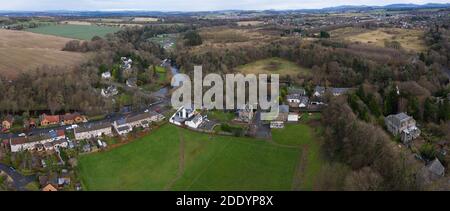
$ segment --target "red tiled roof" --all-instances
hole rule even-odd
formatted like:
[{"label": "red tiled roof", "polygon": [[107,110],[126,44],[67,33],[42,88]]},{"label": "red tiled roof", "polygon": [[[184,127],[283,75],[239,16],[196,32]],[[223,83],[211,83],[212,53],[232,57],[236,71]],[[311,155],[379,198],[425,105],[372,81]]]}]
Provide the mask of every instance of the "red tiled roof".
[{"label": "red tiled roof", "polygon": [[65,131],[63,130],[57,130],[57,135],[58,137],[63,136],[65,136]]},{"label": "red tiled roof", "polygon": [[59,122],[59,116],[57,115],[45,115],[44,113],[42,121],[43,120],[47,120],[49,122]]},{"label": "red tiled roof", "polygon": [[76,118],[82,116],[78,113],[76,113],[70,114],[72,113],[68,113],[66,114],[61,116],[61,119],[64,120],[75,120]]},{"label": "red tiled roof", "polygon": [[8,122],[12,123],[14,119],[13,116],[9,115],[5,117],[7,118],[4,119],[4,121],[8,121]]}]

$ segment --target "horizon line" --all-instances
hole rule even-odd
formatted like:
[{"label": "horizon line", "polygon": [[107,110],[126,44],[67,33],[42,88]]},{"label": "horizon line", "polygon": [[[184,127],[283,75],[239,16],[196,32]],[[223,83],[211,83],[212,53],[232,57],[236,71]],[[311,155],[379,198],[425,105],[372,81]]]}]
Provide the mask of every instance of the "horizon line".
[{"label": "horizon line", "polygon": [[137,9],[104,9],[88,10],[90,9],[83,10],[73,9],[75,10],[63,9],[41,10],[0,10],[0,14],[2,12],[39,12],[43,13],[48,12],[149,12],[172,13],[179,13],[208,12],[212,12],[235,11],[253,11],[257,12],[268,11],[285,11],[308,10],[320,10],[336,8],[341,7],[384,7],[392,5],[406,5],[417,6],[436,5],[440,5],[450,7],[450,3],[435,3],[431,2],[429,3],[420,4],[408,3],[395,3],[380,5],[366,5],[350,4],[346,4],[334,6],[315,8],[306,8],[284,9],[230,9],[208,10],[188,10],[184,11],[180,10],[159,10]]}]

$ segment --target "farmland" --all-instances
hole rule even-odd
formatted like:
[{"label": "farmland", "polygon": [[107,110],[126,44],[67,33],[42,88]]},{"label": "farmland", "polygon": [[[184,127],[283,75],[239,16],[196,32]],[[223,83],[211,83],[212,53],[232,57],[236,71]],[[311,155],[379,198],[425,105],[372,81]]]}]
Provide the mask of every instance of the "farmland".
[{"label": "farmland", "polygon": [[396,41],[400,43],[402,48],[409,51],[410,50],[418,52],[426,51],[426,46],[423,38],[424,32],[417,30],[404,29],[394,28],[381,28],[374,30],[369,30],[358,28],[345,27],[345,28],[338,29],[331,32],[332,36],[340,38],[353,42],[357,42],[376,46],[381,47],[385,47],[385,41]]},{"label": "farmland", "polygon": [[240,66],[236,68],[237,71],[246,74],[280,74],[280,76],[284,76],[289,75],[294,76],[299,74],[304,75],[310,75],[310,69],[304,68],[292,62],[288,61],[284,59],[273,57],[275,58],[271,58],[260,60],[255,62]]},{"label": "farmland", "polygon": [[0,30],[0,75],[10,78],[17,76],[20,72],[28,71],[40,66],[45,65],[72,66],[81,62],[85,59],[85,55],[79,53],[60,51],[70,39],[55,36],[43,35],[22,31],[4,30]]},{"label": "farmland", "polygon": [[149,135],[126,145],[107,152],[82,156],[79,161],[79,170],[84,187],[88,190],[291,190],[293,179],[296,172],[301,151],[297,148],[274,144],[267,141],[244,138],[217,136],[197,133],[170,125],[166,125]]},{"label": "farmland", "polygon": [[108,33],[114,33],[120,30],[120,28],[116,27],[99,26],[91,25],[85,25],[79,24],[75,25],[69,24],[53,24],[55,25],[39,26],[41,27],[27,29],[27,31],[42,34],[52,35],[64,37],[69,38],[84,40],[89,40],[95,36],[105,37]]},{"label": "farmland", "polygon": [[264,22],[262,21],[240,21],[236,23],[239,25],[237,26],[258,26],[264,24]]}]

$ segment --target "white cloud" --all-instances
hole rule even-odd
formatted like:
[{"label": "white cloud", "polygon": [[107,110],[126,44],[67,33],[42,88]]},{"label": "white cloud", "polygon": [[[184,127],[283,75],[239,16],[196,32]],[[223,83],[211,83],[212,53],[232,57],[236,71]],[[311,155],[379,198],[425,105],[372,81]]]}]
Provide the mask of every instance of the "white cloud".
[{"label": "white cloud", "polygon": [[412,3],[421,4],[433,2],[436,3],[449,3],[449,0],[319,0],[280,0],[276,1],[272,0],[154,0],[150,1],[146,0],[79,0],[75,1],[71,0],[15,0],[2,2],[0,6],[0,10],[32,10],[36,11],[47,10],[119,10],[123,9],[130,10],[176,11],[200,11],[215,10],[236,9],[247,10],[254,9],[258,10],[267,9],[308,9],[344,5],[383,5],[395,3]]}]

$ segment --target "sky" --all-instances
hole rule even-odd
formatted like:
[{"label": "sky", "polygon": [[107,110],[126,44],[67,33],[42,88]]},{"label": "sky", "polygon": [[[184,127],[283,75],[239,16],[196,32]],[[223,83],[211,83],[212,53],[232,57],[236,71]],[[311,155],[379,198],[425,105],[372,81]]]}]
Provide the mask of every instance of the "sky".
[{"label": "sky", "polygon": [[384,5],[396,3],[412,3],[416,4],[435,3],[450,3],[450,0],[0,0],[0,10],[44,11],[53,10],[103,10],[107,11],[116,10],[136,10],[159,11],[201,11],[224,10],[232,9],[247,10],[260,10],[273,9],[277,10],[294,9],[313,9],[344,5]]}]

